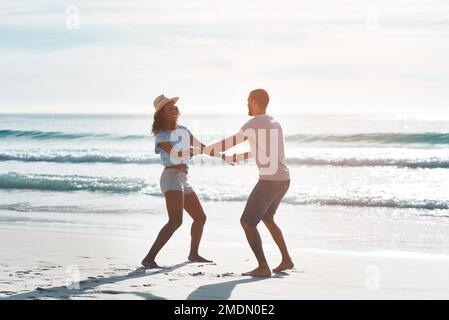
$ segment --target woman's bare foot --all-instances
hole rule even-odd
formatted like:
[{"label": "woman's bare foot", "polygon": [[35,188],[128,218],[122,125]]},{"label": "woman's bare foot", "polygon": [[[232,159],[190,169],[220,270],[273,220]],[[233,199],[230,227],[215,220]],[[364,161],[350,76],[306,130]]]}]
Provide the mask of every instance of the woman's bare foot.
[{"label": "woman's bare foot", "polygon": [[195,255],[191,255],[193,254],[189,255],[188,260],[191,262],[198,262],[207,263],[211,263],[214,261],[208,260],[206,259],[197,254]]},{"label": "woman's bare foot", "polygon": [[153,269],[158,268],[162,268],[153,260],[144,259],[141,263],[145,268]]},{"label": "woman's bare foot", "polygon": [[271,275],[271,271],[269,267],[267,266],[259,266],[259,267],[249,272],[242,273],[242,276],[261,277],[270,277]]},{"label": "woman's bare foot", "polygon": [[275,273],[281,272],[294,268],[294,264],[291,259],[290,260],[282,261],[279,266],[274,269],[273,268],[273,272],[277,272]]}]

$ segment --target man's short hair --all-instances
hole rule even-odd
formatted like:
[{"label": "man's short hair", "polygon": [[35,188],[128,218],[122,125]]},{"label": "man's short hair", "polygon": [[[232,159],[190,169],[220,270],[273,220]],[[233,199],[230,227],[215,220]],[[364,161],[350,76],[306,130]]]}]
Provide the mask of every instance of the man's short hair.
[{"label": "man's short hair", "polygon": [[266,109],[269,102],[269,96],[266,90],[262,89],[257,89],[250,92],[250,98],[255,100],[259,105],[261,107],[265,109]]}]

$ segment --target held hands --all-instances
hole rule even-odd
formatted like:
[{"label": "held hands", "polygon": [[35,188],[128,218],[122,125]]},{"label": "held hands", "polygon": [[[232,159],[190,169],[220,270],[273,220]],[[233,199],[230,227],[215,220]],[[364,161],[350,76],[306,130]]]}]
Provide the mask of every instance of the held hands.
[{"label": "held hands", "polygon": [[233,166],[237,164],[238,164],[238,162],[236,158],[236,154],[235,154],[231,156],[226,155],[222,154],[222,159],[228,163],[229,164]]},{"label": "held hands", "polygon": [[215,154],[214,149],[210,146],[203,146],[205,145],[201,146],[201,151],[199,151],[203,154],[206,154],[211,156],[215,156]]},{"label": "held hands", "polygon": [[237,156],[238,155],[234,154],[231,156],[226,155],[223,153],[216,153],[212,147],[203,145],[203,146],[200,147],[197,154],[206,154],[213,157],[218,157],[220,158],[227,163],[233,166],[237,164],[238,164]]}]

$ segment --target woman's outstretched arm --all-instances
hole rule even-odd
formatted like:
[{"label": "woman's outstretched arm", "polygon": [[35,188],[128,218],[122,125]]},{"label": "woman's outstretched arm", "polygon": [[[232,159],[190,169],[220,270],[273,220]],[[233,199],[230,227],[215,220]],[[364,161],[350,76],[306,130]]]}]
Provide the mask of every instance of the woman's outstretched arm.
[{"label": "woman's outstretched arm", "polygon": [[180,150],[176,152],[173,148],[172,144],[169,142],[161,142],[157,145],[161,148],[167,153],[171,155],[169,156],[175,156],[179,158],[189,157],[193,157],[194,156],[194,152],[192,148],[190,147],[189,149],[181,150]]},{"label": "woman's outstretched arm", "polygon": [[219,153],[224,152],[229,149],[247,140],[248,138],[241,132],[239,132],[231,136],[216,143],[209,145],[204,148],[204,153],[208,154],[213,153]]},{"label": "woman's outstretched arm", "polygon": [[232,156],[227,156],[223,153],[216,152],[213,150],[208,151],[210,152],[205,152],[206,148],[206,145],[201,142],[195,137],[191,134],[190,144],[193,151],[192,157],[193,156],[201,154],[206,154],[212,157],[216,157],[221,159],[227,162],[232,165],[236,164],[232,161]]}]

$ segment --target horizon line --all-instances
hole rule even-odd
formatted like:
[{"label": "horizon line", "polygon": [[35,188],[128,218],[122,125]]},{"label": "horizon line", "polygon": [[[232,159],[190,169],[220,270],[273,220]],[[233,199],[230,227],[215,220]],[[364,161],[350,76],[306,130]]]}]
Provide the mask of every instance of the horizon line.
[{"label": "horizon line", "polygon": [[[286,115],[310,116],[311,115],[393,115],[416,114],[449,114],[448,112],[434,112],[424,111],[402,112],[388,112],[384,111],[378,112],[364,112],[346,111],[341,112],[311,112],[289,113],[267,112],[267,114]],[[153,115],[153,112],[150,113],[134,112],[64,112],[0,112],[0,115],[142,115],[149,116]],[[182,112],[181,116],[185,115],[190,116],[238,116],[243,115],[247,116],[247,113],[210,113],[188,112]]]}]

